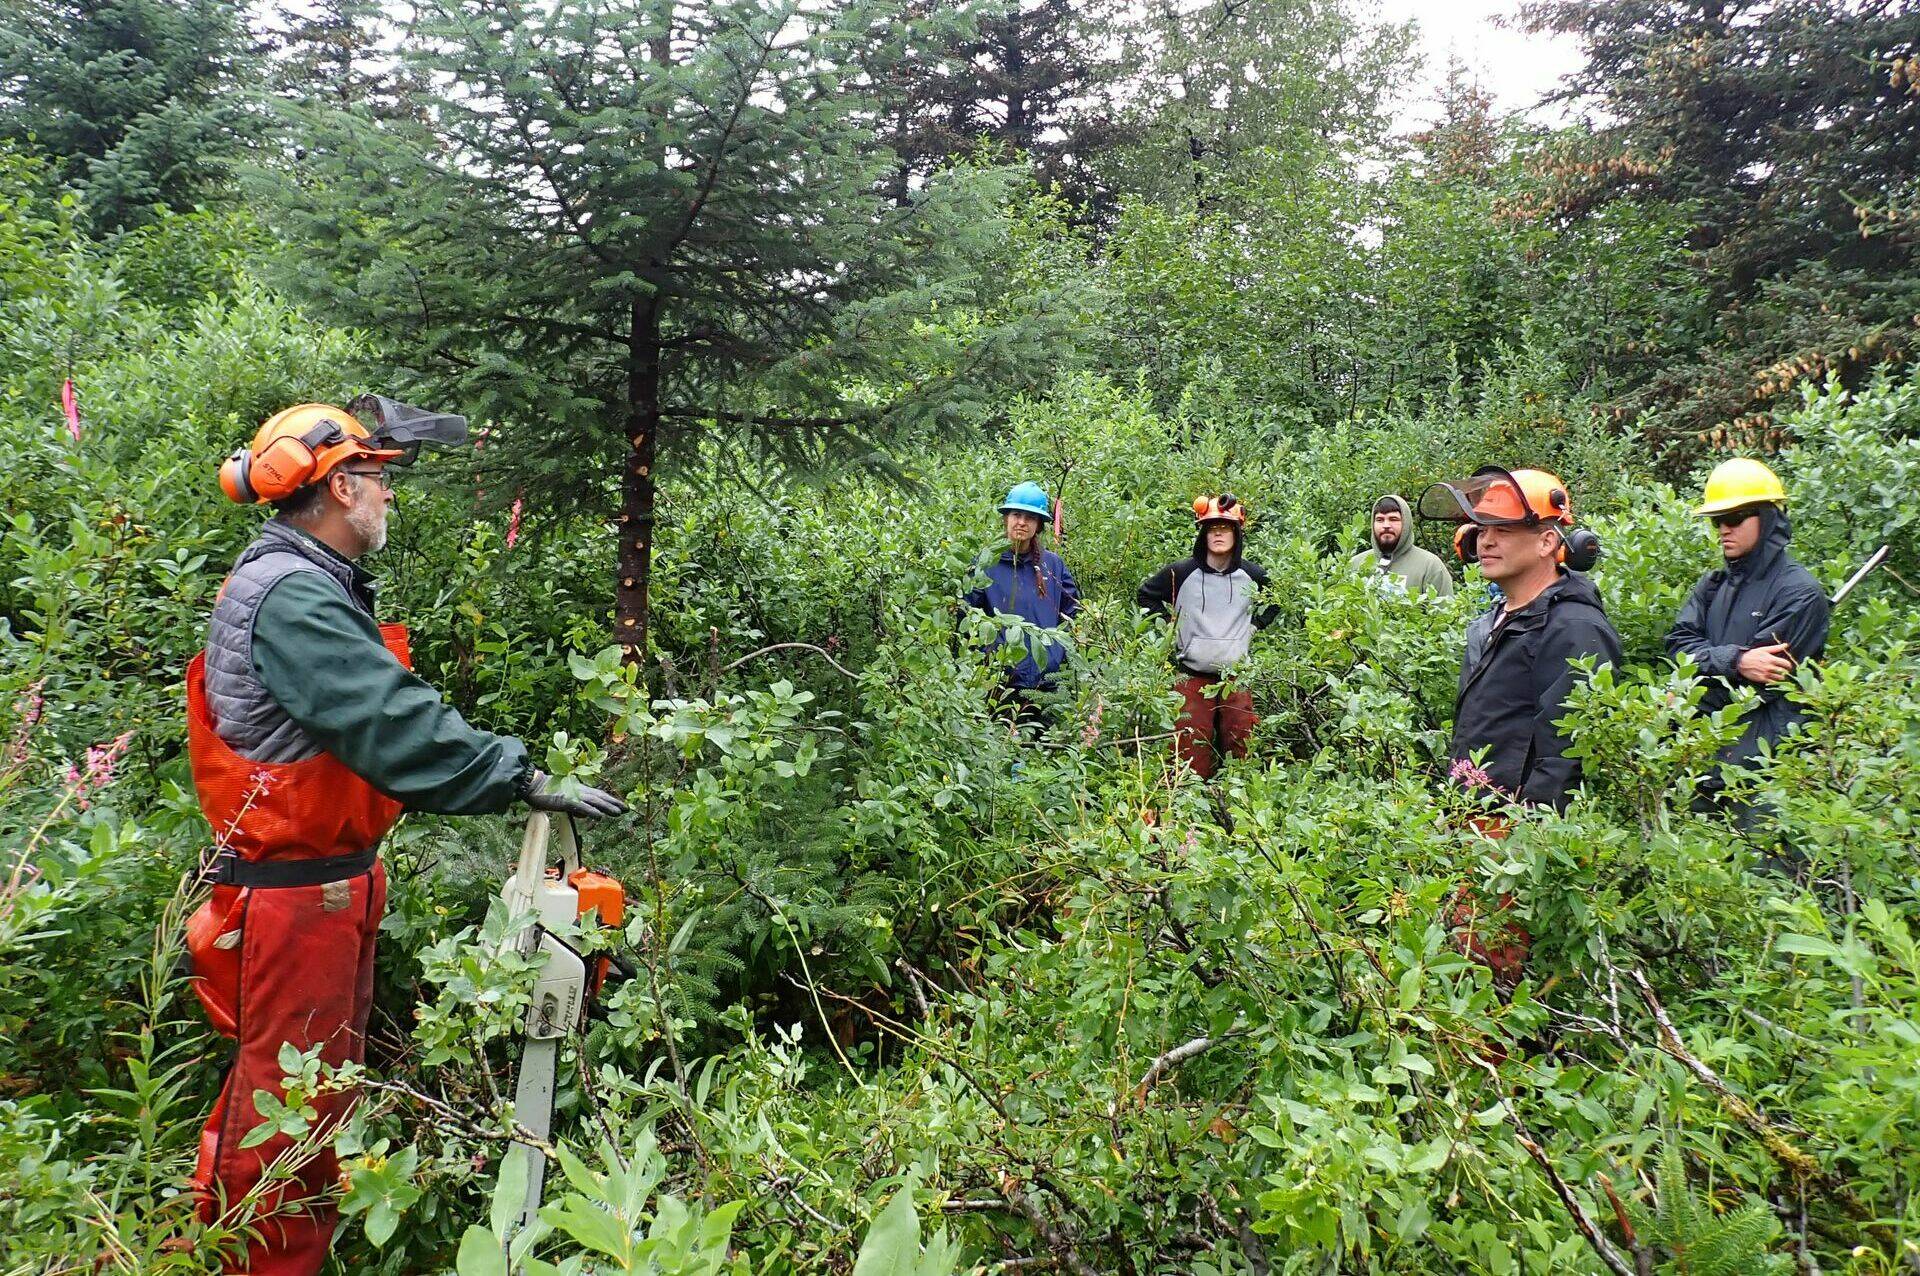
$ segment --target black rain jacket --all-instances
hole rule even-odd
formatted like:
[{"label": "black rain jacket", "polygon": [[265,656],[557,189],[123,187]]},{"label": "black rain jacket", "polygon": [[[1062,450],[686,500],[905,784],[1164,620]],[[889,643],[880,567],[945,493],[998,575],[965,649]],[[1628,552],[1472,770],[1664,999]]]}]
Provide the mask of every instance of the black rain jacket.
[{"label": "black rain jacket", "polygon": [[1565,572],[1524,609],[1503,616],[1495,612],[1474,622],[1461,672],[1450,755],[1462,761],[1484,747],[1489,751],[1482,765],[1494,786],[1523,800],[1563,808],[1580,779],[1580,763],[1564,753],[1568,742],[1552,724],[1561,717],[1576,676],[1569,662],[1583,656],[1597,656],[1597,664],[1620,662],[1621,642],[1606,616],[1597,590],[1584,575]]},{"label": "black rain jacket", "polygon": [[[1664,643],[1670,656],[1688,654],[1709,678],[1700,711],[1713,712],[1728,705],[1736,687],[1747,684],[1735,667],[1745,651],[1778,641],[1787,643],[1796,662],[1816,659],[1824,652],[1832,608],[1820,583],[1786,551],[1792,528],[1786,510],[1771,505],[1762,510],[1763,529],[1754,551],[1706,574],[1689,595]],[[1761,741],[1776,741],[1803,716],[1785,697],[1783,684],[1761,688],[1757,703],[1747,712],[1745,733],[1722,753],[1722,761],[1743,766],[1758,754]]]}]

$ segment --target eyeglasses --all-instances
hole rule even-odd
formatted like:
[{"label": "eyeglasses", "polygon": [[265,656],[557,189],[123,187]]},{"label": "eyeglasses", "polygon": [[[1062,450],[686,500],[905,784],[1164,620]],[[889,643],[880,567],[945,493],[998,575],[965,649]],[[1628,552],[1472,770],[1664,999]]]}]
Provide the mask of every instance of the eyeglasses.
[{"label": "eyeglasses", "polygon": [[383,491],[391,491],[393,487],[393,476],[383,468],[377,469],[359,469],[342,467],[341,472],[358,477],[366,477],[374,480]]},{"label": "eyeglasses", "polygon": [[1733,528],[1741,525],[1758,514],[1757,510],[1749,508],[1716,514],[1711,516],[1711,522],[1716,526],[1722,528]]}]

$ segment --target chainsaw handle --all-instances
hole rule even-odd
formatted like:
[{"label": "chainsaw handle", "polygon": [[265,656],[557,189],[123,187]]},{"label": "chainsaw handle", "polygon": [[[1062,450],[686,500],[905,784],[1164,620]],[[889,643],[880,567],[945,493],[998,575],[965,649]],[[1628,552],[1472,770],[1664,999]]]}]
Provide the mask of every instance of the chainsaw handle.
[{"label": "chainsaw handle", "polygon": [[[579,841],[573,818],[568,814],[534,810],[528,817],[516,866],[515,883],[519,890],[507,901],[512,911],[521,912],[532,908],[534,884],[542,881],[555,853],[560,859],[562,880],[580,868]],[[553,837],[553,824],[559,822],[559,837]]]}]

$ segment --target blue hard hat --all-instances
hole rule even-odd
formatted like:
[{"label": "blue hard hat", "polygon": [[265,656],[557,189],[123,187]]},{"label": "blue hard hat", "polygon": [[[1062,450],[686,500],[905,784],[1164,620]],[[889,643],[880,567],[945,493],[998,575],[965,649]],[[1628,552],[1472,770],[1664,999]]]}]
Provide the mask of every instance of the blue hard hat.
[{"label": "blue hard hat", "polygon": [[1051,503],[1045,491],[1037,482],[1024,481],[1011,488],[999,509],[1000,513],[1021,512],[1033,514],[1044,520],[1052,518]]}]

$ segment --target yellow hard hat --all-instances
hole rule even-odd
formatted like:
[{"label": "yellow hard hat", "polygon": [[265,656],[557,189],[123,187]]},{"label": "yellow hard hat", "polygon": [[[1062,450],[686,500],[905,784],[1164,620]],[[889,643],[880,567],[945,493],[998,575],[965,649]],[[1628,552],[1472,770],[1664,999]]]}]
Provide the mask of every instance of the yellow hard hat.
[{"label": "yellow hard hat", "polygon": [[1785,504],[1787,495],[1779,477],[1762,462],[1748,458],[1733,458],[1719,464],[1711,473],[1705,485],[1702,504],[1692,512],[1697,515],[1708,516],[1762,503]]}]

